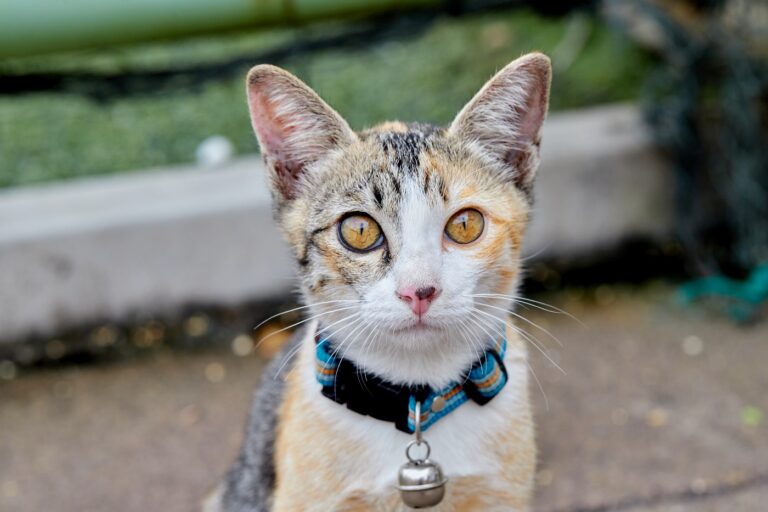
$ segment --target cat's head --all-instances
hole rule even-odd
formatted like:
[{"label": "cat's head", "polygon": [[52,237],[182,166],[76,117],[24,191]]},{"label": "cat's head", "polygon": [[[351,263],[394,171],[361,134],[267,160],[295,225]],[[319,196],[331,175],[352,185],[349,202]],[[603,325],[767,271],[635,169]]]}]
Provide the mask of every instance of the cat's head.
[{"label": "cat's head", "polygon": [[533,179],[539,162],[540,133],[547,109],[551,69],[548,57],[531,53],[512,62],[491,79],[446,128],[392,122],[357,133],[304,83],[284,70],[268,65],[255,66],[248,75],[247,88],[251,119],[265,159],[275,203],[276,217],[296,255],[305,299],[341,355],[393,381],[443,383],[456,378],[504,330],[505,312],[520,275],[520,248],[531,205]]}]

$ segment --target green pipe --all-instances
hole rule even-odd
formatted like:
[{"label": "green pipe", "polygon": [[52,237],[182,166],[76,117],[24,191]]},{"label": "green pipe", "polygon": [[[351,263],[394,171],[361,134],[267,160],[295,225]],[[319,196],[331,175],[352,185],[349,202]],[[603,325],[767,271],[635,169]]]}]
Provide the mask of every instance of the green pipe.
[{"label": "green pipe", "polygon": [[311,21],[326,18],[379,13],[398,9],[428,6],[438,4],[440,0],[0,0],[0,58],[13,57],[200,34],[241,28]]}]

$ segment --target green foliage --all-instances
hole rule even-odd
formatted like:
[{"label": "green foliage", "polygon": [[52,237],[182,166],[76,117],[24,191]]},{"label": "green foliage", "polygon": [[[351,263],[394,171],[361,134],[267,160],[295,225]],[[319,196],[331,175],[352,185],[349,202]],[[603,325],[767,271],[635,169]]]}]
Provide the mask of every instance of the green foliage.
[{"label": "green foliage", "polygon": [[[386,119],[419,120],[445,124],[496,69],[529,50],[539,50],[554,55],[555,69],[552,99],[553,110],[635,98],[641,81],[651,64],[650,58],[592,19],[581,20],[586,32],[571,63],[559,67],[558,54],[571,43],[565,37],[574,20],[545,18],[520,10],[458,18],[440,18],[424,32],[395,42],[388,42],[358,49],[339,48],[299,55],[279,63],[308,82],[358,129]],[[80,96],[68,94],[40,94],[0,98],[0,187],[136,169],[192,161],[197,144],[214,133],[229,137],[240,154],[258,150],[250,130],[243,92],[243,76],[210,83],[195,91],[184,90],[171,94],[126,98],[102,105]],[[115,51],[20,60],[2,63],[2,70],[111,72],[135,69],[161,69],[165,66],[215,61],[250,51],[255,53],[295,37],[297,29],[282,30],[199,39],[177,43],[148,45]],[[330,31],[339,29],[336,23],[311,30]]]}]

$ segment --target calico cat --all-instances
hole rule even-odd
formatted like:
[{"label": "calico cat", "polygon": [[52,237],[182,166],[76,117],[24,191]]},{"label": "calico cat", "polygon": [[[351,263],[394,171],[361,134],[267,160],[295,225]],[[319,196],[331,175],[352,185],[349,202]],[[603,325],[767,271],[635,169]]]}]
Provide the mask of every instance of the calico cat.
[{"label": "calico cat", "polygon": [[551,69],[549,58],[534,52],[513,61],[494,76],[446,128],[391,122],[357,133],[304,83],[286,71],[266,64],[254,67],[247,77],[247,95],[253,127],[265,158],[277,220],[296,256],[304,300],[313,316],[267,371],[254,403],[242,451],[219,489],[209,498],[205,510],[227,512],[404,510],[396,485],[398,469],[405,461],[404,446],[413,439],[416,401],[420,406],[422,430],[449,480],[443,501],[433,510],[450,511],[528,510],[536,459],[533,422],[529,404],[526,350],[507,316],[520,275],[520,249],[531,205],[542,127],[548,104]]}]

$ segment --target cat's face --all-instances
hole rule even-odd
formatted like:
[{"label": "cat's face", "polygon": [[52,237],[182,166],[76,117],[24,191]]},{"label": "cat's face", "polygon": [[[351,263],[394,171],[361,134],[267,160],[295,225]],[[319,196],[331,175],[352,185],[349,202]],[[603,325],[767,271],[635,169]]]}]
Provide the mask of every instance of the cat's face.
[{"label": "cat's face", "polygon": [[298,259],[303,292],[324,331],[342,355],[376,373],[397,381],[439,383],[451,380],[504,331],[505,311],[520,274],[520,248],[529,211],[532,180],[538,161],[539,134],[546,110],[549,81],[549,61],[542,55],[531,55],[514,62],[490,81],[447,129],[390,122],[356,135],[343,120],[298,79],[275,67],[257,66],[249,76],[249,101],[254,125],[269,169],[278,219]]}]

